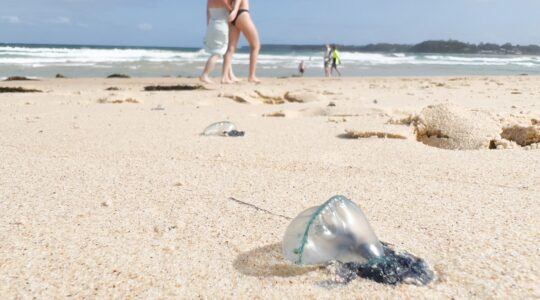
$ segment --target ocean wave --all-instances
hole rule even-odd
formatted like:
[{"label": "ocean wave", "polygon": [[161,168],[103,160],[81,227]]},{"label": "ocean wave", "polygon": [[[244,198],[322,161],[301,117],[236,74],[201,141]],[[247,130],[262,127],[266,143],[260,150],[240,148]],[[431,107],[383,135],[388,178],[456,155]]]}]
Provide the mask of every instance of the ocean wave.
[{"label": "ocean wave", "polygon": [[[196,50],[136,48],[96,48],[38,47],[0,46],[0,65],[42,68],[49,67],[71,67],[110,68],[116,66],[130,64],[136,64],[135,69],[141,69],[150,64],[156,66],[171,64],[178,66],[204,65],[209,55],[204,49]],[[376,53],[342,52],[342,62],[344,67],[351,67],[360,68],[382,66],[416,65],[421,66],[492,66],[496,67],[505,66],[513,66],[525,68],[540,68],[540,56],[509,56],[425,54],[399,53]],[[296,69],[301,60],[305,62],[309,68],[323,68],[323,51],[316,52],[262,53],[259,57],[259,63],[263,68],[270,69],[282,68],[287,69]],[[244,51],[235,55],[234,64],[249,65],[249,54]]]}]

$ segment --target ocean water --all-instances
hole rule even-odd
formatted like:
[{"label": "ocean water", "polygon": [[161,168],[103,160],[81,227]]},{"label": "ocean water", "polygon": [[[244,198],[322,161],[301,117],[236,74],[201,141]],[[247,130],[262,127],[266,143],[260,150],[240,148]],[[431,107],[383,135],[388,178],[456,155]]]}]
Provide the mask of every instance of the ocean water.
[{"label": "ocean water", "polygon": [[[53,77],[58,73],[71,77],[102,77],[115,73],[121,73],[136,77],[194,77],[200,74],[208,57],[204,50],[193,48],[112,47],[94,46],[23,45],[12,45],[0,44],[0,78],[16,75],[41,78]],[[344,76],[447,76],[470,75],[514,75],[521,74],[540,75],[540,56],[492,55],[460,55],[397,53],[372,53],[342,52],[342,64],[340,68]],[[297,73],[298,64],[303,60],[307,66],[306,76],[315,77],[324,75],[323,66],[323,58],[324,48],[319,51],[311,51],[299,52],[284,50],[263,51],[260,56],[258,70],[259,76],[290,76]],[[246,49],[241,49],[234,58],[234,69],[238,76],[247,76],[249,55]],[[213,75],[218,77],[220,64]]]}]

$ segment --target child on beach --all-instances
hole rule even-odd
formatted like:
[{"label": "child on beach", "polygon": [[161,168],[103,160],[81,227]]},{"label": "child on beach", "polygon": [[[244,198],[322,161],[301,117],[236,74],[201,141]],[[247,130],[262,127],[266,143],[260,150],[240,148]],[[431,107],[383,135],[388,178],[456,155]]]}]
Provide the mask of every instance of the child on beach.
[{"label": "child on beach", "polygon": [[[208,0],[207,7],[207,24],[208,28],[205,40],[206,49],[211,55],[207,62],[204,70],[202,74],[199,78],[203,83],[213,83],[209,76],[215,67],[218,59],[226,53],[228,47],[229,31],[229,23],[228,25],[229,12],[232,8],[228,2],[228,0]],[[236,80],[231,67],[228,71],[228,77],[232,80]]]},{"label": "child on beach", "polygon": [[260,82],[256,76],[256,69],[257,61],[260,50],[260,41],[257,29],[251,18],[249,10],[249,0],[231,0],[232,4],[232,10],[229,17],[229,21],[233,25],[230,29],[228,50],[224,57],[224,61],[222,77],[222,83],[230,83],[235,81],[229,76],[232,69],[232,58],[236,51],[240,36],[240,33],[243,33],[251,47],[250,57],[249,80],[251,82],[258,83]]}]

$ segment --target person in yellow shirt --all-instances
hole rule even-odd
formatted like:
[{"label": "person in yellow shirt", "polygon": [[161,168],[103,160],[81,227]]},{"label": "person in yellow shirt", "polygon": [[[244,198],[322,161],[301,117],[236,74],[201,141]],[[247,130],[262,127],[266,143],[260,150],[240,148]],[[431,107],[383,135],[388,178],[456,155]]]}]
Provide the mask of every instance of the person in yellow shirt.
[{"label": "person in yellow shirt", "polygon": [[340,76],[342,75],[338,69],[338,65],[342,64],[341,63],[341,58],[340,53],[336,46],[334,44],[332,47],[332,64],[330,73],[332,73],[329,75],[333,75],[333,71],[335,70],[338,74]]}]

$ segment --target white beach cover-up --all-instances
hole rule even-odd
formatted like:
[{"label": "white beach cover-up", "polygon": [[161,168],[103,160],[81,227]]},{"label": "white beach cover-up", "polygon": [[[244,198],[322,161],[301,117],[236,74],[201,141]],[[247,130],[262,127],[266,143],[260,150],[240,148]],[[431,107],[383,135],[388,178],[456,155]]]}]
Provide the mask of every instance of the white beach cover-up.
[{"label": "white beach cover-up", "polygon": [[210,18],[209,22],[206,36],[205,41],[206,51],[211,54],[223,56],[226,53],[228,45],[229,31],[228,20],[229,14],[226,8],[210,8]]}]

